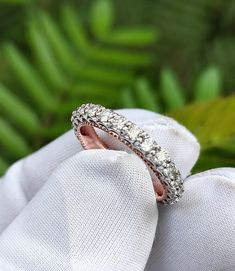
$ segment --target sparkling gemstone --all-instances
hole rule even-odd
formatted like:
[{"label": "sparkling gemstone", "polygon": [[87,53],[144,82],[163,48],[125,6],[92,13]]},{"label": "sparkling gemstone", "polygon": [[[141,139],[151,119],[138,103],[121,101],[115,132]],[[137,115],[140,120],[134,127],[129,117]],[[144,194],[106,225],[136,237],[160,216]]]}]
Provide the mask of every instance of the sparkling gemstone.
[{"label": "sparkling gemstone", "polygon": [[176,202],[183,192],[183,180],[181,179],[180,172],[176,169],[174,164],[171,160],[166,152],[152,139],[150,137],[147,132],[138,127],[133,123],[129,121],[124,117],[109,109],[106,109],[99,105],[89,104],[85,104],[73,111],[71,120],[75,131],[77,135],[78,126],[82,123],[87,124],[88,121],[90,125],[98,125],[98,128],[114,133],[115,131],[122,143],[123,142],[130,147],[130,143],[138,151],[144,150],[143,151],[144,160],[148,162],[148,164],[152,166],[153,172],[157,174],[160,180],[165,184],[168,189],[167,199],[164,200],[163,203],[172,203]]},{"label": "sparkling gemstone", "polygon": [[78,119],[74,119],[73,121],[73,125],[76,126],[78,126],[79,122],[79,120]]},{"label": "sparkling gemstone", "polygon": [[162,165],[162,161],[160,161],[156,156],[152,156],[154,157],[152,158],[153,162],[156,166],[160,166],[160,165],[164,167],[164,165]]},{"label": "sparkling gemstone", "polygon": [[173,181],[172,182],[171,180],[170,185],[174,187],[175,186],[177,185],[177,182]]},{"label": "sparkling gemstone", "polygon": [[78,110],[79,114],[82,114],[83,116],[84,112],[84,108],[83,107]]},{"label": "sparkling gemstone", "polygon": [[144,140],[141,144],[142,149],[147,152],[148,151],[150,151],[152,147],[154,142],[153,141],[151,138],[148,138]]},{"label": "sparkling gemstone", "polygon": [[161,161],[164,161],[166,159],[167,155],[167,154],[164,150],[160,150],[157,154],[157,158]]},{"label": "sparkling gemstone", "polygon": [[112,122],[113,128],[119,132],[123,127],[125,121],[122,117],[118,116],[115,116],[112,120]]},{"label": "sparkling gemstone", "polygon": [[136,140],[137,137],[140,131],[139,130],[137,127],[134,126],[129,130],[128,134],[131,140]]},{"label": "sparkling gemstone", "polygon": [[112,116],[111,112],[108,112],[106,111],[101,115],[100,120],[103,122],[107,122]]},{"label": "sparkling gemstone", "polygon": [[102,116],[100,120],[104,123],[106,123],[108,120],[108,116]]},{"label": "sparkling gemstone", "polygon": [[89,112],[87,112],[90,117],[91,117],[95,116],[96,112],[93,108],[92,108],[87,111]]}]

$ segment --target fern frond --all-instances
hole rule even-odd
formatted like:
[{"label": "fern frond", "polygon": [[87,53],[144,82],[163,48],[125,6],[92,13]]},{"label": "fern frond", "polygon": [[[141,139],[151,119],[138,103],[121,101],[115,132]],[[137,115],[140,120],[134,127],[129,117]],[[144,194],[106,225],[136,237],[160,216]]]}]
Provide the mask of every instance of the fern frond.
[{"label": "fern frond", "polygon": [[195,84],[195,100],[200,101],[205,101],[212,100],[219,96],[221,94],[222,90],[222,77],[221,73],[216,66],[209,66],[199,74],[199,76]]},{"label": "fern frond", "polygon": [[31,149],[26,141],[23,136],[18,133],[14,128],[10,126],[10,124],[6,122],[3,118],[0,118],[0,142],[1,148],[6,150],[12,154],[14,157],[14,155],[17,156],[27,155],[31,150]]},{"label": "fern frond", "polygon": [[50,93],[50,92],[38,73],[26,59],[18,49],[12,44],[7,44],[5,47],[5,54],[7,58],[9,64],[16,77],[25,89],[30,97],[34,103],[42,109],[49,109],[53,108],[55,104],[54,101],[55,101]]},{"label": "fern frond", "polygon": [[37,27],[37,25],[31,21],[28,25],[28,29],[27,33],[28,35],[29,43],[32,49],[36,60],[37,66],[40,70],[40,72],[43,76],[48,82],[52,89],[57,91],[61,91],[66,84],[66,80],[65,75],[62,70],[50,45],[45,36],[40,29],[42,27]]},{"label": "fern frond", "polygon": [[1,114],[4,114],[6,118],[7,117],[20,128],[24,129],[27,133],[34,134],[38,132],[40,128],[40,122],[38,117],[35,113],[32,108],[29,107],[26,103],[21,100],[13,93],[11,91],[1,84],[0,85],[0,110]]},{"label": "fern frond", "polygon": [[108,0],[99,0],[94,3],[91,9],[90,16],[90,22],[91,28],[93,32],[96,37],[102,40],[104,38],[110,33],[114,22],[114,15],[113,4]]},{"label": "fern frond", "polygon": [[124,108],[133,108],[137,107],[136,101],[133,96],[132,90],[129,88],[125,88],[123,89],[122,89],[120,94],[122,103]]},{"label": "fern frond", "polygon": [[164,69],[161,71],[160,78],[160,85],[161,95],[166,105],[168,110],[182,107],[185,103],[186,98],[182,89],[179,83],[176,78],[175,74],[171,71],[168,69]]},{"label": "fern frond", "polygon": [[147,79],[141,78],[140,78],[136,80],[136,85],[135,92],[137,97],[138,107],[150,110],[151,111],[157,112],[161,111],[159,101],[157,95],[152,89]]},{"label": "fern frond", "polygon": [[[136,81],[137,73],[152,63],[152,54],[149,49],[155,41],[155,31],[149,27],[144,34],[143,27],[138,28],[116,29],[113,25],[114,16],[112,2],[104,0],[97,0],[92,8],[92,19],[90,23],[93,33],[92,37],[79,16],[71,6],[62,7],[60,23],[56,22],[46,11],[34,9],[34,14],[27,14],[26,35],[31,51],[31,55],[26,57],[12,42],[4,45],[4,55],[12,75],[12,81],[16,82],[18,88],[11,91],[12,85],[0,84],[0,102],[1,108],[0,113],[2,117],[0,121],[0,145],[4,145],[7,152],[11,153],[10,161],[20,158],[31,151],[31,145],[35,148],[58,136],[70,127],[69,119],[72,110],[81,103],[90,102],[99,103],[109,107],[116,107],[121,101],[120,91],[124,88],[129,89],[132,93],[136,83],[137,94],[141,97],[141,105],[145,106],[143,98],[151,101],[150,94],[152,90],[145,94],[148,87],[146,81],[142,82]],[[99,11],[108,9],[111,13],[99,21],[100,25],[95,24]],[[154,110],[154,105],[152,101],[149,106]],[[2,156],[7,160],[9,157]]]},{"label": "fern frond", "polygon": [[132,29],[134,28],[129,29],[125,28],[121,29],[120,28],[113,32],[105,38],[105,42],[109,44],[114,44],[122,46],[128,46],[130,47],[138,45],[139,47],[153,45],[157,38],[157,34],[155,30],[149,27],[146,27],[141,29],[142,28]]}]

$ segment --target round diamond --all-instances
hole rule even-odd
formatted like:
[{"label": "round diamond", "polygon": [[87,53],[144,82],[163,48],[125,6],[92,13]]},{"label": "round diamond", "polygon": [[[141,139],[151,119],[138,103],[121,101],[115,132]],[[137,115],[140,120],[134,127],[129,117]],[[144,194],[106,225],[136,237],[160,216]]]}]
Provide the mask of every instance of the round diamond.
[{"label": "round diamond", "polygon": [[105,111],[101,114],[100,119],[102,122],[108,122],[110,118],[111,120],[112,116],[112,113],[108,111]]},{"label": "round diamond", "polygon": [[163,150],[159,150],[161,151],[157,152],[157,159],[161,160],[159,161],[164,161],[167,157],[167,153]]},{"label": "round diamond", "polygon": [[117,115],[118,116],[115,116],[112,120],[113,125],[113,129],[116,129],[119,133],[122,128],[123,128],[125,121],[122,117]]},{"label": "round diamond", "polygon": [[138,135],[140,131],[138,127],[134,126],[128,131],[128,134],[131,140],[136,140]]},{"label": "round diamond", "polygon": [[151,138],[148,138],[144,140],[141,144],[142,149],[147,152],[151,150],[152,147],[154,142],[153,141]]}]

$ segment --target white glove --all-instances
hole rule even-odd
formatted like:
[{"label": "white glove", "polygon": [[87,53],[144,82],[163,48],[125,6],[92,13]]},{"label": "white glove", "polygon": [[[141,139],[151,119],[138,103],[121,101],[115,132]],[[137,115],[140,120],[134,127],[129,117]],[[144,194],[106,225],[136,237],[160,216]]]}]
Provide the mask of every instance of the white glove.
[{"label": "white glove", "polygon": [[[206,270],[235,270],[235,212],[234,194],[235,169],[220,169],[196,175],[186,179],[184,194],[179,203],[172,206],[159,206],[159,221],[155,238],[155,234],[158,218],[158,212],[150,175],[143,161],[135,155],[123,151],[101,150],[82,151],[79,143],[72,132],[68,132],[44,148],[12,166],[0,182],[0,271],[17,270],[37,271],[72,270],[85,271],[89,270],[134,271],[144,270],[149,271]],[[198,157],[199,145],[193,136],[184,128],[171,119],[142,110],[119,111],[150,133],[160,145],[168,151],[183,177],[187,176]],[[103,134],[105,140],[112,140]]]}]

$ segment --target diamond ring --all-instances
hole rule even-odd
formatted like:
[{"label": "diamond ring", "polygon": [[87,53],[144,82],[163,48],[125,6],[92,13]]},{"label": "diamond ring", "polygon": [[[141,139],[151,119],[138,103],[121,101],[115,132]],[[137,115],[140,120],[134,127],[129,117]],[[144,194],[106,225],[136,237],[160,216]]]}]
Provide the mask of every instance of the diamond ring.
[{"label": "diamond ring", "polygon": [[126,145],[129,149],[135,153],[145,162],[150,172],[157,201],[166,204],[172,204],[178,201],[183,192],[183,182],[179,171],[165,150],[160,146],[149,136],[147,132],[140,128],[135,124],[123,116],[111,110],[99,105],[89,104],[84,104],[74,111],[73,110],[71,119],[73,128],[84,149],[107,149],[108,147],[98,136],[95,129],[98,128],[104,131]]}]

